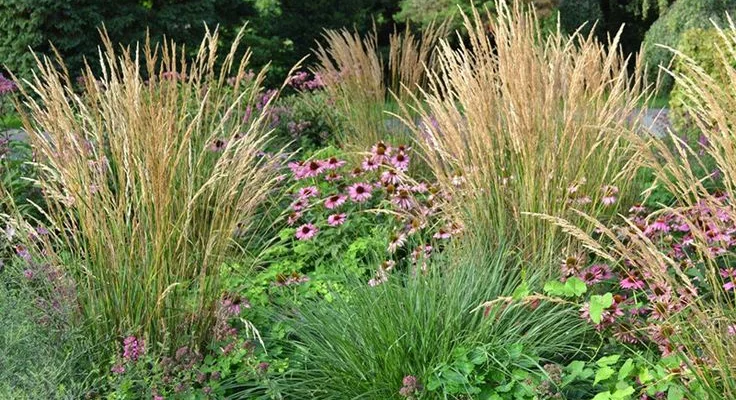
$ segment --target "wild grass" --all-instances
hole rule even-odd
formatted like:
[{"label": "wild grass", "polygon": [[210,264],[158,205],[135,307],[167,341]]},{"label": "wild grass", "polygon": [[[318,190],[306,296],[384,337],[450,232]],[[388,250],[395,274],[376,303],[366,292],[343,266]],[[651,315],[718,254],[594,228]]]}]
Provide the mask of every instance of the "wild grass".
[{"label": "wild grass", "polygon": [[[274,181],[273,159],[259,157],[268,138],[262,114],[245,121],[265,74],[265,68],[250,82],[242,78],[249,65],[250,50],[237,57],[241,33],[218,68],[218,31],[207,32],[194,58],[188,62],[183,48],[170,41],[157,46],[147,41],[132,48],[116,48],[104,32],[97,77],[88,65],[81,79],[81,91],[77,91],[61,59],[37,58],[39,72],[22,89],[21,117],[38,160],[40,186],[48,202],[47,218],[61,246],[46,249],[51,262],[61,262],[60,254],[64,253],[65,266],[77,285],[80,311],[90,330],[89,335],[95,342],[109,344],[127,334],[143,338],[149,348],[169,349],[176,345],[203,346],[209,341],[219,295],[219,266],[231,249],[233,231],[249,226],[253,212],[268,195]],[[230,76],[238,77],[232,86],[226,82]]]},{"label": "wild grass", "polygon": [[[532,212],[569,217],[583,223],[569,212],[575,207],[596,215],[615,215],[618,204],[631,195],[638,151],[627,138],[638,129],[637,105],[647,95],[640,67],[631,74],[626,67],[627,61],[618,49],[620,33],[606,46],[591,36],[565,35],[559,29],[546,35],[535,13],[516,2],[497,1],[496,16],[476,10],[463,18],[469,37],[467,43],[456,49],[446,40],[440,40],[436,54],[437,71],[428,74],[428,89],[410,101],[400,100],[403,120],[412,129],[426,156],[427,162],[444,187],[457,198],[455,216],[465,223],[471,238],[480,233],[494,241],[515,237],[525,257],[547,260],[559,256],[563,240],[556,227],[524,213]],[[616,186],[619,191],[615,205],[605,206],[602,202],[607,186]],[[419,113],[421,123],[417,125],[412,116]]]},{"label": "wild grass", "polygon": [[[527,305],[498,302],[488,309],[478,308],[481,303],[513,291],[521,281],[517,257],[503,249],[497,249],[493,257],[483,260],[483,265],[469,265],[464,268],[432,268],[429,275],[393,279],[377,287],[359,286],[348,296],[341,296],[331,303],[308,302],[292,311],[287,311],[292,341],[299,351],[293,361],[300,363],[291,371],[287,372],[277,385],[286,398],[350,399],[355,398],[396,398],[404,376],[414,374],[425,386],[434,377],[440,376],[443,366],[453,366],[454,357],[463,351],[480,350],[488,356],[488,362],[478,367],[480,374],[495,369],[507,374],[515,367],[540,372],[535,363],[535,358],[564,360],[583,351],[579,346],[588,330],[575,307],[545,303],[536,308]],[[429,393],[425,391],[422,398],[442,398],[442,391]],[[514,348],[521,348],[521,358],[510,356]],[[461,398],[472,395],[469,385],[466,392],[456,394]]]},{"label": "wild grass", "polygon": [[363,150],[382,140],[387,141],[393,136],[402,137],[401,130],[386,122],[391,118],[384,111],[394,111],[390,106],[388,88],[401,97],[414,92],[426,82],[426,68],[432,65],[434,49],[438,40],[447,34],[447,24],[432,24],[419,34],[415,34],[408,28],[402,32],[394,32],[389,39],[389,57],[386,63],[378,51],[378,40],[375,31],[363,37],[358,33],[345,30],[326,30],[323,36],[324,44],[320,43],[315,51],[319,65],[315,70],[322,78],[325,83],[325,89],[337,107],[345,117],[347,127],[336,140],[351,150]]}]

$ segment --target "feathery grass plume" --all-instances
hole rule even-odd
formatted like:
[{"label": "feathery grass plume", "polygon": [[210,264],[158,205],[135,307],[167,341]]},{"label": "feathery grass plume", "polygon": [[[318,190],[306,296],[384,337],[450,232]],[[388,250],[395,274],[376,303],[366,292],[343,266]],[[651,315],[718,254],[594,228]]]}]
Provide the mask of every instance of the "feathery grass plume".
[{"label": "feathery grass plume", "polygon": [[325,85],[326,90],[346,119],[348,128],[337,140],[349,148],[361,150],[367,148],[381,140],[388,140],[394,135],[400,135],[395,126],[386,123],[389,118],[384,112],[391,107],[387,91],[387,86],[401,96],[414,92],[426,81],[426,67],[431,64],[436,43],[447,34],[447,23],[437,24],[433,23],[419,35],[415,35],[408,28],[402,33],[395,32],[390,38],[389,60],[386,64],[377,50],[377,38],[375,30],[363,38],[356,32],[345,30],[326,30],[323,36],[325,44],[319,43],[315,53],[320,65],[313,71],[320,75]]},{"label": "feathery grass plume", "polygon": [[[618,48],[620,33],[606,47],[593,37],[574,34],[568,37],[558,30],[546,36],[533,10],[519,4],[498,0],[495,17],[485,10],[485,19],[476,8],[471,15],[464,15],[465,28],[469,35],[467,43],[454,50],[446,39],[441,41],[436,52],[437,71],[429,74],[429,89],[410,101],[400,101],[402,118],[413,130],[436,176],[458,201],[456,217],[462,220],[472,233],[468,237],[494,241],[515,237],[525,257],[548,259],[558,252],[562,236],[555,225],[523,213],[538,213],[579,220],[570,210],[578,207],[597,215],[614,215],[622,199],[630,195],[638,155],[628,137],[638,129],[637,103],[647,94],[640,67],[632,74],[627,71],[626,60]],[[422,117],[419,126],[413,121],[414,112]],[[607,191],[619,192],[612,198]]]},{"label": "feathery grass plume", "polygon": [[[149,347],[202,346],[209,341],[219,293],[219,266],[231,247],[234,229],[248,225],[254,211],[268,195],[275,180],[275,158],[260,157],[268,138],[264,114],[247,119],[267,70],[262,69],[252,81],[241,80],[249,64],[250,50],[237,57],[242,30],[218,68],[218,31],[207,31],[195,57],[188,62],[183,48],[170,41],[154,46],[149,39],[133,48],[116,48],[105,32],[101,32],[104,48],[100,50],[100,76],[95,76],[88,65],[81,79],[81,92],[75,90],[67,70],[55,68],[62,59],[37,58],[39,72],[22,90],[23,104],[18,104],[25,129],[38,156],[40,172],[39,183],[48,202],[48,218],[71,261],[65,263],[77,286],[82,317],[90,321],[91,336],[102,343],[131,334],[144,338]],[[238,77],[233,86],[227,83],[229,75]]]}]

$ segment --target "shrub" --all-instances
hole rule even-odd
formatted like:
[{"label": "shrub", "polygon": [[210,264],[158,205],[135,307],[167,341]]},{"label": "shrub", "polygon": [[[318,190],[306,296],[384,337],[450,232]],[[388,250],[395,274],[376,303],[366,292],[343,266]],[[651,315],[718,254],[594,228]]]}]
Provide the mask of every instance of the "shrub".
[{"label": "shrub", "polygon": [[[717,29],[699,29],[695,28],[684,32],[676,50],[690,58],[708,74],[713,77],[716,81],[725,85],[728,81],[727,73],[721,66],[722,55],[719,53],[719,49],[725,49],[726,42]],[[688,97],[685,92],[686,88],[683,84],[675,82],[670,97],[669,105],[671,110],[670,114],[672,123],[675,129],[681,133],[697,131],[693,125],[692,117],[686,113],[689,108],[686,104]],[[674,74],[680,74],[685,67],[681,58],[675,58],[673,70]],[[732,65],[736,65],[736,61],[732,61]]]},{"label": "shrub", "polygon": [[[540,358],[562,360],[579,353],[580,349],[570,344],[580,342],[586,331],[574,309],[543,302],[536,305],[499,302],[484,308],[478,306],[483,302],[513,291],[522,282],[514,256],[501,249],[481,267],[432,268],[429,273],[390,279],[379,287],[359,286],[348,298],[339,297],[330,304],[307,302],[292,312],[288,311],[291,337],[298,351],[293,360],[300,363],[276,382],[285,396],[304,398],[354,398],[360,396],[384,399],[405,397],[438,398],[470,396],[480,398],[493,395],[504,386],[523,388],[525,377],[543,374],[535,365]],[[447,260],[437,259],[436,267],[443,265]]]},{"label": "shrub", "polygon": [[[206,34],[195,60],[187,65],[182,49],[171,42],[156,52],[147,41],[142,47],[142,54],[116,50],[107,36],[103,36],[105,48],[100,61],[106,73],[98,78],[88,68],[82,80],[81,95],[71,89],[73,78],[55,68],[51,59],[41,57],[39,75],[22,91],[24,106],[20,106],[25,128],[41,163],[39,183],[49,204],[50,229],[60,243],[44,250],[49,263],[64,265],[78,286],[78,297],[83,320],[89,320],[90,337],[112,349],[114,340],[131,334],[144,339],[149,346],[166,350],[176,346],[204,347],[211,336],[216,305],[220,295],[219,267],[232,245],[232,236],[239,224],[247,228],[254,210],[268,194],[274,180],[273,159],[259,157],[266,140],[262,116],[246,121],[247,110],[252,107],[265,70],[249,81],[244,78],[249,54],[236,60],[237,40],[221,69],[215,67],[218,37],[217,32]],[[65,260],[53,257],[61,244]],[[230,74],[237,78],[228,84]]]},{"label": "shrub", "polygon": [[591,32],[593,27],[597,25],[597,30],[601,30],[600,24],[602,23],[603,14],[601,9],[600,2],[593,0],[575,1],[577,0],[562,0],[559,5],[560,23],[563,29],[567,32],[572,33],[576,31],[584,25],[581,31],[584,34]]},{"label": "shrub", "polygon": [[[712,20],[722,25],[725,20],[726,13],[736,11],[736,0],[680,0],[670,6],[651,27],[647,33],[644,42],[644,56],[650,81],[655,81],[660,71],[660,66],[669,68],[673,57],[671,51],[658,45],[677,48],[683,37],[683,33],[690,29],[707,29],[712,28]],[[673,89],[674,81],[668,74],[663,74],[661,78],[660,93],[668,93]]]},{"label": "shrub", "polygon": [[[412,128],[423,148],[428,162],[444,189],[451,192],[456,200],[455,217],[463,221],[472,240],[495,242],[514,239],[524,257],[547,259],[559,257],[561,242],[555,227],[525,213],[542,213],[560,216],[572,214],[572,208],[589,209],[597,215],[614,215],[623,195],[628,197],[635,171],[635,151],[627,136],[636,129],[635,109],[643,91],[639,74],[630,75],[620,54],[615,50],[608,50],[593,38],[579,36],[567,37],[557,31],[542,42],[540,25],[535,15],[516,4],[512,9],[504,2],[498,2],[499,17],[491,22],[493,41],[486,35],[487,29],[479,12],[466,18],[466,28],[470,33],[470,46],[456,50],[443,40],[438,51],[440,71],[430,77],[429,92],[412,102],[402,102],[405,123]],[[417,126],[407,110],[410,106],[420,110],[421,123]],[[615,39],[610,48],[617,48]]]}]

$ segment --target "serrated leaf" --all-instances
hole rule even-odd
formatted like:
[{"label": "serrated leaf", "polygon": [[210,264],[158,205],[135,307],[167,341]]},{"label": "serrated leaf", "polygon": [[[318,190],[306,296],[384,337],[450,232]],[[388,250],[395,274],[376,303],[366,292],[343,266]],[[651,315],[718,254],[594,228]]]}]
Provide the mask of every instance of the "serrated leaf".
[{"label": "serrated leaf", "polygon": [[607,392],[602,392],[597,394],[592,400],[609,400],[611,399],[611,395],[609,391],[605,391]]},{"label": "serrated leaf", "polygon": [[565,290],[564,284],[558,281],[550,281],[545,284],[543,288],[544,292],[551,296],[564,296]]},{"label": "serrated leaf", "polygon": [[639,380],[642,384],[645,384],[652,380],[652,377],[650,372],[648,368],[646,367],[645,367],[639,372],[638,376]]},{"label": "serrated leaf", "polygon": [[630,357],[622,366],[619,370],[618,376],[618,380],[620,381],[626,378],[633,371],[634,367],[633,361]]},{"label": "serrated leaf", "polygon": [[598,360],[596,362],[597,365],[601,367],[610,366],[616,363],[620,359],[620,355],[612,355],[610,356],[602,357]]},{"label": "serrated leaf", "polygon": [[671,385],[668,391],[667,400],[682,400],[684,397],[684,393],[682,389],[679,386]]},{"label": "serrated leaf", "polygon": [[609,378],[615,373],[615,370],[610,367],[606,366],[601,368],[597,371],[595,375],[594,384],[596,384]]},{"label": "serrated leaf", "polygon": [[621,400],[629,398],[634,392],[635,391],[633,387],[629,386],[625,388],[617,390],[611,395],[611,399],[614,400]]}]

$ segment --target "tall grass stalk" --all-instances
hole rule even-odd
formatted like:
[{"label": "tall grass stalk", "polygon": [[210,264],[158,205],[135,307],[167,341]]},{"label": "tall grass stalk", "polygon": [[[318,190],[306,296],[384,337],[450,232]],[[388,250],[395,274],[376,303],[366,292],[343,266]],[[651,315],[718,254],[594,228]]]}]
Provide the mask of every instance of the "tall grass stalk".
[{"label": "tall grass stalk", "polygon": [[447,24],[433,24],[418,35],[413,33],[408,28],[402,32],[395,32],[390,36],[388,64],[384,61],[378,50],[378,43],[375,31],[362,38],[359,33],[346,30],[327,30],[323,36],[325,44],[320,43],[315,51],[319,64],[315,70],[322,78],[328,93],[344,116],[347,123],[347,130],[343,131],[338,141],[352,150],[361,151],[382,140],[389,140],[393,136],[401,136],[401,125],[386,123],[390,118],[384,111],[393,111],[388,89],[392,90],[401,97],[414,92],[426,82],[426,67],[432,64],[434,49],[438,40],[447,34]]},{"label": "tall grass stalk", "polygon": [[[232,235],[239,224],[247,226],[255,209],[268,195],[276,174],[271,159],[259,155],[269,137],[264,126],[264,114],[246,119],[265,74],[265,68],[251,81],[243,80],[251,54],[249,50],[237,57],[241,32],[218,68],[218,31],[207,32],[194,58],[188,62],[183,48],[170,41],[154,46],[149,40],[132,48],[116,48],[104,31],[99,63],[101,74],[97,77],[88,66],[80,79],[82,92],[76,91],[61,59],[37,58],[39,71],[22,90],[23,104],[19,104],[23,125],[36,152],[41,173],[38,181],[48,201],[48,218],[70,261],[65,265],[76,282],[82,316],[89,321],[91,337],[102,343],[131,333],[144,338],[151,347],[169,348],[182,345],[205,346],[210,336],[219,294],[219,266],[231,247]],[[226,83],[229,76],[237,77],[233,85]]]},{"label": "tall grass stalk", "polygon": [[[637,104],[646,94],[640,67],[631,74],[626,67],[627,61],[618,48],[620,33],[606,47],[592,36],[565,35],[558,29],[546,36],[534,11],[515,2],[513,6],[499,0],[496,5],[496,16],[476,10],[463,18],[469,41],[456,49],[446,40],[441,40],[436,54],[438,70],[429,74],[428,90],[408,101],[400,100],[403,120],[414,132],[434,172],[445,188],[456,195],[456,215],[473,233],[466,236],[499,240],[515,238],[525,257],[547,259],[558,255],[563,241],[557,227],[523,213],[536,212],[559,216],[570,216],[570,208],[581,208],[596,214],[615,215],[618,204],[631,193],[638,151],[627,138],[638,129]],[[615,205],[605,206],[602,201],[607,185],[619,188]],[[419,114],[422,122],[417,126],[413,116]]]}]

